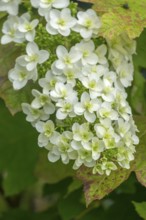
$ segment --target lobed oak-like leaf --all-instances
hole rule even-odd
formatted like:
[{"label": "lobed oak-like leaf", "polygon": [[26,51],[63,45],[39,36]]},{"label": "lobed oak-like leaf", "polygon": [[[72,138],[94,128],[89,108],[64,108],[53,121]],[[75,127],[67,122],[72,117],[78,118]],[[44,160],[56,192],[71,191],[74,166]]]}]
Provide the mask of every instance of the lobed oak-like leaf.
[{"label": "lobed oak-like leaf", "polygon": [[139,0],[141,1],[133,0],[126,1],[124,0],[118,0],[120,1],[114,0],[90,0],[92,1],[84,0],[80,0],[86,2],[91,2],[95,5],[93,7],[97,12],[102,14],[101,18],[102,24],[100,35],[106,38],[111,39],[125,32],[128,34],[129,38],[134,38],[138,37],[146,26],[146,0]]},{"label": "lobed oak-like leaf", "polygon": [[128,170],[120,168],[116,171],[111,173],[110,176],[95,174],[97,175],[93,175],[91,169],[83,166],[78,170],[77,175],[77,177],[81,180],[83,181],[86,203],[87,207],[92,201],[97,200],[99,200],[103,198],[111,192],[116,188],[130,176],[131,170]]}]

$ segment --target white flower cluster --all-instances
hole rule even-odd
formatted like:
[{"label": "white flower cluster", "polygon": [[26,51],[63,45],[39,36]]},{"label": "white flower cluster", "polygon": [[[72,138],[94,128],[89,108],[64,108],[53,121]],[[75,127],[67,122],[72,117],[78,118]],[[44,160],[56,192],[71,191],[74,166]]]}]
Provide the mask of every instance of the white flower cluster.
[{"label": "white flower cluster", "polygon": [[[31,103],[22,103],[23,112],[27,115],[26,120],[30,122],[36,129],[39,132],[38,143],[40,147],[44,147],[49,150],[48,157],[49,161],[54,162],[61,159],[64,164],[69,163],[70,159],[74,161],[73,169],[77,169],[83,165],[92,168],[92,173],[96,173],[109,175],[112,170],[116,170],[120,166],[129,170],[130,162],[134,159],[135,147],[139,141],[136,134],[137,130],[133,120],[130,106],[126,100],[127,96],[125,88],[131,85],[133,77],[133,72],[132,55],[135,51],[135,42],[128,39],[124,36],[119,37],[118,42],[111,42],[103,43],[97,46],[93,39],[98,37],[98,33],[101,25],[100,19],[92,9],[83,12],[79,11],[75,17],[73,17],[69,8],[69,0],[53,0],[49,1],[41,0],[31,0],[32,7],[38,8],[38,13],[46,19],[46,29],[49,34],[54,35],[70,36],[71,32],[79,33],[83,39],[68,49],[62,45],[57,46],[56,51],[57,59],[52,64],[50,69],[46,70],[46,76],[39,79],[38,75],[37,66],[49,59],[49,52],[46,50],[41,50],[34,41],[35,33],[35,28],[39,21],[36,19],[31,22],[28,13],[24,14],[19,17],[10,15],[4,24],[3,31],[4,35],[1,40],[2,43],[8,43],[12,41],[19,43],[29,41],[26,45],[26,54],[17,58],[15,67],[9,73],[9,78],[13,84],[14,89],[20,89],[26,85],[29,80],[38,80],[41,90],[33,89],[32,91],[33,99]],[[3,0],[4,4],[14,7]],[[18,3],[20,1],[13,1]]]},{"label": "white flower cluster", "polygon": [[134,69],[132,59],[132,55],[135,53],[136,49],[136,41],[134,41],[130,40],[127,36],[123,34],[121,37],[121,38],[114,39],[114,41],[109,42],[108,41],[110,50],[109,51],[109,59],[112,63],[118,75],[118,78],[121,84],[125,87],[131,86],[131,83],[133,79],[133,75]]},{"label": "white flower cluster", "polygon": [[18,13],[19,4],[21,3],[21,0],[1,0],[0,3],[0,11],[5,11],[11,15],[17,15]]},{"label": "white flower cluster", "polygon": [[21,43],[25,41],[26,40],[31,42],[34,40],[35,34],[35,27],[38,25],[39,21],[38,19],[35,19],[31,21],[31,17],[29,13],[25,13],[20,16],[20,17],[12,15],[9,15],[7,20],[5,21],[3,26],[2,31],[4,34],[1,39],[1,43],[4,44],[6,44],[12,42]]},{"label": "white flower cluster", "polygon": [[14,89],[18,90],[25,86],[27,84],[28,80],[32,80],[36,81],[38,78],[37,68],[37,64],[41,64],[45,62],[49,57],[49,52],[45,50],[39,50],[38,45],[33,42],[29,42],[26,47],[26,50],[27,54],[21,56],[16,59],[16,63],[14,68],[13,69],[9,71],[9,79],[13,84]]}]

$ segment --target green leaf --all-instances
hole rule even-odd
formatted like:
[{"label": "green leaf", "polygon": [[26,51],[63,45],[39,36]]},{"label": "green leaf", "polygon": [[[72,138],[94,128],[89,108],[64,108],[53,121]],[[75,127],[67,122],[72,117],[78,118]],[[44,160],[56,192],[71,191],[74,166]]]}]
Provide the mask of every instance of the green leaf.
[{"label": "green leaf", "polygon": [[7,211],[8,207],[8,206],[7,202],[6,202],[4,197],[1,195],[0,196],[0,213],[6,211]]},{"label": "green leaf", "polygon": [[137,49],[136,56],[135,54],[133,59],[134,63],[134,70],[135,68],[134,76],[134,80],[131,95],[131,102],[132,106],[136,112],[142,115],[146,114],[146,79],[142,76],[141,71],[142,67],[146,69],[146,61],[145,63],[146,55],[146,46],[145,48],[146,42],[146,28],[141,35],[140,38],[137,39]]},{"label": "green leaf", "polygon": [[136,193],[136,185],[137,181],[133,172],[128,179],[127,181],[123,182],[120,186],[120,187],[115,191],[120,194],[122,193],[131,195]]},{"label": "green leaf", "polygon": [[3,17],[7,16],[7,13],[5,12],[1,12],[0,15],[0,19],[4,18]]},{"label": "green leaf", "polygon": [[86,201],[87,207],[92,201],[97,200],[99,200],[103,198],[116,188],[124,181],[128,178],[131,172],[131,170],[128,170],[120,168],[116,171],[111,173],[111,175],[110,176],[102,175],[93,175],[91,169],[86,167],[81,167],[77,173],[78,178],[82,180],[84,185],[84,189]]},{"label": "green leaf", "polygon": [[138,116],[136,116],[135,119],[137,123],[138,128],[140,132],[139,136],[140,140],[140,143],[138,147],[137,145],[137,151],[135,161],[136,164],[135,165],[134,171],[135,169],[136,176],[138,180],[142,185],[146,187],[146,117]]},{"label": "green leaf", "polygon": [[76,219],[75,217],[79,215],[87,208],[84,207],[86,206],[81,203],[82,190],[81,192],[81,190],[77,190],[73,192],[74,193],[69,194],[69,196],[65,198],[60,200],[59,207],[58,205],[60,215],[62,220],[65,220]]},{"label": "green leaf", "polygon": [[140,216],[141,217],[145,220],[146,220],[146,202],[136,203],[138,202],[133,202],[134,205],[137,212]]},{"label": "green leaf", "polygon": [[85,197],[87,206],[93,201],[97,199],[102,199],[116,188],[129,177],[132,171],[135,171],[138,180],[142,185],[146,186],[146,134],[146,117],[138,116],[136,116],[135,119],[137,123],[139,130],[140,144],[137,146],[136,151],[135,159],[132,164],[131,162],[131,167],[129,170],[120,168],[118,170],[114,171],[109,175],[111,176],[101,175],[93,175],[91,169],[83,166],[78,170],[77,175],[78,178],[83,181],[84,187]]},{"label": "green leaf", "polygon": [[12,68],[14,67],[16,56],[17,58],[20,54],[20,48],[15,47],[13,44],[12,44],[4,46],[0,45],[0,97],[5,101],[6,105],[11,113],[13,115],[19,111],[21,111],[21,103],[31,101],[32,98],[31,93],[32,87],[33,89],[34,84],[31,82],[24,88],[19,91],[14,90],[10,81],[9,83],[8,76],[8,71]]},{"label": "green leaf", "polygon": [[4,213],[0,216],[0,220],[27,220],[25,219],[30,220],[61,220],[56,211],[57,210],[51,210],[50,208],[50,211],[42,213],[35,213],[27,211],[16,209],[17,210],[12,210],[8,212]]},{"label": "green leaf", "polygon": [[68,188],[67,195],[68,195],[78,189],[82,187],[82,182],[81,181],[77,179],[73,179],[73,180],[69,186]]},{"label": "green leaf", "polygon": [[72,181],[72,178],[68,177],[66,178],[65,178],[59,182],[51,184],[45,184],[43,188],[43,194],[44,196],[48,195],[49,196],[54,194],[56,198],[56,195],[58,195],[58,199],[60,199],[60,198],[65,196],[69,185]]},{"label": "green leaf", "polygon": [[30,83],[24,88],[19,91],[15,91],[12,86],[12,85],[6,77],[4,81],[0,83],[0,98],[2,98],[4,100],[7,107],[11,113],[13,115],[22,110],[21,105],[22,103],[29,102],[27,103],[31,102],[32,98],[31,91],[34,85]]},{"label": "green leaf", "polygon": [[100,34],[104,37],[110,39],[114,37],[116,37],[124,32],[128,34],[129,38],[134,38],[138,37],[146,26],[146,12],[145,14],[146,8],[146,0],[139,0],[141,1],[134,0],[130,0],[126,2],[125,0],[118,0],[120,1],[114,0],[81,0],[81,1],[94,3],[94,7],[93,8],[98,12],[103,14],[101,18],[102,24],[102,26]]},{"label": "green leaf", "polygon": [[2,137],[0,140],[0,170],[3,174],[3,185],[6,195],[12,195],[20,192],[26,188],[31,185],[38,179],[42,183],[56,183],[65,178],[69,176],[73,176],[74,172],[71,167],[71,165],[65,165],[60,162],[54,163],[50,163],[47,158],[47,151],[44,149],[40,149],[37,145],[37,133],[34,129],[29,123],[25,121],[25,116],[21,113],[17,113],[13,118],[9,113],[1,101],[0,104],[0,116],[1,114],[0,121],[0,137]]},{"label": "green leaf", "polygon": [[0,143],[0,172],[2,173],[3,181],[3,187],[6,195],[11,195],[16,194],[20,192],[28,187],[34,183],[36,179],[34,176],[34,172],[37,161],[38,153],[38,149],[36,141],[37,139],[36,133],[29,123],[26,122],[24,116],[20,112],[14,117],[12,117],[5,107],[1,101],[0,103],[0,138],[1,136]]},{"label": "green leaf", "polygon": [[101,2],[104,4],[108,11],[103,15],[101,19],[103,24],[101,32],[102,36],[107,38],[111,38],[116,37],[124,32],[126,32],[129,37],[130,38],[134,38],[139,37],[141,33],[146,25],[146,12],[145,14],[146,8],[146,0],[136,1],[138,0],[129,0],[127,3],[128,8],[124,8],[125,3],[126,4],[125,0],[119,0],[117,3],[117,0],[97,0],[95,4],[95,9],[97,10],[101,10],[100,5],[97,4]]},{"label": "green leaf", "polygon": [[38,161],[35,173],[36,177],[38,177],[39,178],[41,182],[45,183],[49,183],[51,184],[56,183],[64,179],[64,178],[73,176],[75,173],[76,172],[72,169],[72,165],[71,164],[65,165],[60,161],[58,161],[54,163],[49,162],[47,158],[47,151],[45,149],[41,149],[41,151],[39,155],[39,161]]}]

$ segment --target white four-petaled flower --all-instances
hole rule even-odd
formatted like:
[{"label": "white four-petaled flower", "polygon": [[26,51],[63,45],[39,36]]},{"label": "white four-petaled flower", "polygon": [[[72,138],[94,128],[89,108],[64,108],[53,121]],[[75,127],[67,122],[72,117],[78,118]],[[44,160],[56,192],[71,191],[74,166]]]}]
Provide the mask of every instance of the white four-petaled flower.
[{"label": "white four-petaled flower", "polygon": [[19,6],[20,2],[21,4],[21,0],[1,0],[0,3],[0,11],[6,11],[8,14],[13,15],[17,15],[18,14]]},{"label": "white four-petaled flower", "polygon": [[77,115],[84,115],[85,119],[89,122],[93,123],[96,119],[96,117],[95,113],[98,109],[99,108],[99,104],[97,100],[98,99],[92,99],[91,101],[90,96],[87,92],[84,92],[81,97],[81,102],[80,102],[76,104],[75,103],[74,110]]},{"label": "white four-petaled flower", "polygon": [[35,19],[31,21],[31,17],[29,13],[27,13],[23,14],[20,18],[18,28],[18,30],[22,33],[24,33],[24,35],[27,41],[33,42],[32,41],[34,40],[35,36],[35,29],[39,22],[39,20],[37,19]]},{"label": "white four-petaled flower", "polygon": [[66,8],[61,11],[54,9],[50,10],[49,15],[48,13],[46,29],[47,30],[49,34],[55,35],[59,33],[60,34],[64,36],[69,36],[71,31],[71,28],[75,26],[76,22],[76,20],[75,18],[71,16],[71,12],[70,9]]},{"label": "white four-petaled flower", "polygon": [[37,77],[37,72],[36,70],[30,71],[29,71],[24,67],[16,63],[15,67],[9,71],[8,76],[9,76],[9,80],[13,83],[13,88],[17,90],[21,89],[22,88],[27,84],[28,80],[31,80],[36,81]]},{"label": "white four-petaled flower", "polygon": [[45,50],[39,50],[39,49],[36,43],[32,42],[29,42],[26,47],[26,49],[27,55],[23,55],[17,58],[16,62],[23,66],[26,66],[26,68],[29,72],[30,71],[34,70],[37,66],[37,64],[41,64],[45,62],[49,57],[49,52]]},{"label": "white four-petaled flower", "polygon": [[3,34],[4,34],[1,39],[1,44],[7,44],[11,42],[21,43],[25,40],[24,35],[24,34],[19,31],[18,28],[19,22],[19,18],[17,16],[9,15],[7,19],[4,23],[2,29]]},{"label": "white four-petaled flower", "polygon": [[82,37],[86,39],[90,39],[94,34],[97,35],[99,31],[99,29],[101,26],[101,22],[95,11],[91,9],[88,9],[88,10],[84,12],[80,11],[78,12],[77,17],[78,19],[77,24],[74,28],[73,27],[74,31],[79,32]]},{"label": "white four-petaled flower", "polygon": [[57,47],[56,52],[58,59],[55,63],[55,65],[57,68],[63,70],[61,69],[69,68],[73,68],[73,66],[76,62],[80,60],[82,55],[80,51],[77,52],[75,48],[73,46],[69,52],[67,50],[65,47],[60,45],[60,46]]},{"label": "white four-petaled flower", "polygon": [[65,8],[69,5],[69,0],[48,0],[50,1],[46,0],[31,0],[31,3],[33,7],[38,8],[38,11],[41,16],[43,16],[47,17],[49,12],[52,8],[60,9]]}]

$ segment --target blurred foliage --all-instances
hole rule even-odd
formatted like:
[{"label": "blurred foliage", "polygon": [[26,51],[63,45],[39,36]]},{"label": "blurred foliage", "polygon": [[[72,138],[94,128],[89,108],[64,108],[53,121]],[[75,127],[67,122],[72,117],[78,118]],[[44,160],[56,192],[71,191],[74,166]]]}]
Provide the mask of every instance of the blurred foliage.
[{"label": "blurred foliage", "polygon": [[12,195],[18,193],[24,189],[35,181],[33,174],[34,167],[37,159],[37,147],[36,139],[37,141],[37,136],[35,132],[31,127],[25,120],[24,116],[20,113],[14,117],[12,117],[1,101],[0,103],[0,122],[1,126],[0,133],[0,166],[1,176],[3,180],[2,183],[5,195]]},{"label": "blurred foliage", "polygon": [[134,206],[135,206],[136,210],[141,217],[145,220],[146,220],[146,202],[136,203],[138,202],[133,202]]},{"label": "blurred foliage", "polygon": [[132,86],[131,102],[132,106],[137,114],[146,115],[146,71],[145,73],[146,67],[146,46],[145,48],[146,42],[146,29],[145,29],[137,40],[137,52],[135,56],[134,57],[134,65],[135,71],[133,87]]}]

